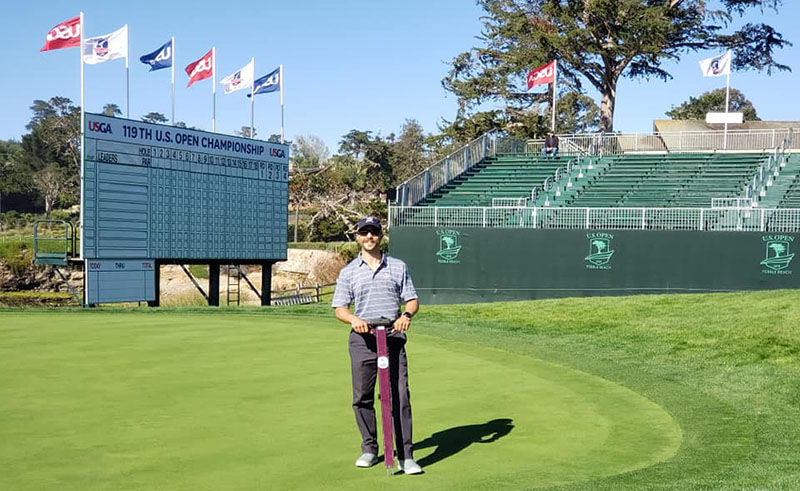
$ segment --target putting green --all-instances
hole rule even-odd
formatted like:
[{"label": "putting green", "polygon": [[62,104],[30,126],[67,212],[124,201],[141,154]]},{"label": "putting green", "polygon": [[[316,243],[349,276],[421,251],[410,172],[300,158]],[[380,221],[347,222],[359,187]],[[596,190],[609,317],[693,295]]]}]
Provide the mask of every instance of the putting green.
[{"label": "putting green", "polygon": [[415,427],[416,458],[425,466],[425,475],[386,477],[381,465],[366,470],[353,467],[360,443],[351,410],[346,325],[317,317],[234,314],[119,313],[5,313],[0,324],[0,485],[1,489],[153,489],[372,489],[376,488],[453,489],[529,488],[596,479],[642,468],[669,459],[680,448],[681,430],[668,413],[654,403],[625,388],[589,374],[530,358],[471,344],[453,342],[412,332],[408,345]]}]

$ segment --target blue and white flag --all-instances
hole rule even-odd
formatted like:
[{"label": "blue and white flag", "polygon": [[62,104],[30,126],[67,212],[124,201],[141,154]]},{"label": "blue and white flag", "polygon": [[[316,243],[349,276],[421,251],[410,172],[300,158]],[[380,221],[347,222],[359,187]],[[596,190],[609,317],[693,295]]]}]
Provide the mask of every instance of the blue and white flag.
[{"label": "blue and white flag", "polygon": [[159,69],[171,67],[173,63],[173,51],[172,40],[170,40],[155,51],[149,54],[144,55],[139,58],[141,62],[150,66],[150,71],[160,70]]},{"label": "blue and white flag", "polygon": [[272,72],[254,81],[254,94],[267,93],[278,91],[281,85],[280,74],[280,67]]},{"label": "blue and white flag", "polygon": [[126,25],[116,31],[102,36],[85,38],[83,42],[83,59],[85,64],[95,64],[120,58],[127,58],[128,54],[128,26]]},{"label": "blue and white flag", "polygon": [[725,53],[718,56],[705,59],[699,62],[704,77],[712,77],[730,75],[731,71],[731,52],[730,50]]},{"label": "blue and white flag", "polygon": [[254,60],[251,60],[248,64],[232,74],[222,79],[219,83],[223,86],[225,95],[236,91],[253,87],[254,67]]}]

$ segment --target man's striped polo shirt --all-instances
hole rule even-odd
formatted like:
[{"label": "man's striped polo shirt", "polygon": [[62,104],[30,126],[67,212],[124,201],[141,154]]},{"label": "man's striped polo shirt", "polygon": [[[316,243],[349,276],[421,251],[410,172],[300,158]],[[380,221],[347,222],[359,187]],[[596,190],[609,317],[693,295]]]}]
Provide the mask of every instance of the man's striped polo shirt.
[{"label": "man's striped polo shirt", "polygon": [[360,254],[340,271],[332,302],[332,307],[348,307],[355,302],[355,315],[363,320],[376,319],[382,317],[393,319],[399,317],[401,303],[418,298],[406,265],[403,261],[384,254],[378,268],[374,272]]}]

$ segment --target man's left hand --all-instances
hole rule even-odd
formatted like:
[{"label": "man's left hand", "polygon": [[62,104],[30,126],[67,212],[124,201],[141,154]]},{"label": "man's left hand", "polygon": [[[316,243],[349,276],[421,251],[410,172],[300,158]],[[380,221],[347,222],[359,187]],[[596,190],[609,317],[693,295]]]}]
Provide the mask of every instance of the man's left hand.
[{"label": "man's left hand", "polygon": [[407,331],[410,327],[410,319],[402,314],[399,318],[394,321],[393,326],[393,330],[402,332]]}]

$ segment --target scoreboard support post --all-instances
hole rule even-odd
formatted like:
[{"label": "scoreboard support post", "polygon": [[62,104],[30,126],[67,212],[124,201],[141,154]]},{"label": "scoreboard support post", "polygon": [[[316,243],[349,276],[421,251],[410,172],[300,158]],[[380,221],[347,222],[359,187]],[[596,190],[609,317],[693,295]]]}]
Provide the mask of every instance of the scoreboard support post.
[{"label": "scoreboard support post", "polygon": [[161,263],[156,259],[154,269],[154,287],[155,299],[146,303],[150,307],[156,307],[160,306],[160,269]]},{"label": "scoreboard support post", "polygon": [[219,295],[220,281],[219,283],[220,271],[220,263],[211,263],[209,266],[209,281],[208,302],[209,306],[214,306],[218,307],[220,304]]},{"label": "scoreboard support post", "polygon": [[261,295],[261,306],[267,306],[271,305],[271,284],[272,266],[275,262],[261,262],[262,270]]}]

